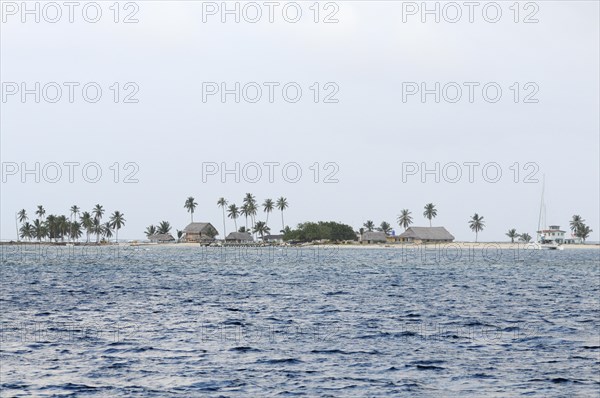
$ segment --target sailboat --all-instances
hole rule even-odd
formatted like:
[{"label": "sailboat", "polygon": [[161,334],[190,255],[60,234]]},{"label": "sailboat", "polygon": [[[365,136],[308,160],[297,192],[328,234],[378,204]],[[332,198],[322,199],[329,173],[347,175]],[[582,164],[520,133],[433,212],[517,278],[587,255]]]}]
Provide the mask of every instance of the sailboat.
[{"label": "sailboat", "polygon": [[545,175],[543,179],[541,200],[540,203],[540,209],[538,221],[537,237],[536,242],[529,245],[529,249],[544,250],[564,250],[563,246],[558,243],[553,239],[546,235],[548,233],[548,229],[546,223],[546,208],[544,199],[545,183]]}]

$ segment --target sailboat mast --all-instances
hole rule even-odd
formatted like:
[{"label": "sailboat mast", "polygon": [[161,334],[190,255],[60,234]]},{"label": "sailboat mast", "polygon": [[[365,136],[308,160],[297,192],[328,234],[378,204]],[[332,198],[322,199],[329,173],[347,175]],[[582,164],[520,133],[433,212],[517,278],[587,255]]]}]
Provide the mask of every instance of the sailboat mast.
[{"label": "sailboat mast", "polygon": [[544,215],[544,224],[545,222],[545,205],[544,201],[545,181],[545,174],[543,177],[542,191],[540,203],[540,208],[538,222],[538,231],[537,236],[538,234],[538,241],[541,234],[542,226],[543,228],[542,222],[542,218]]}]

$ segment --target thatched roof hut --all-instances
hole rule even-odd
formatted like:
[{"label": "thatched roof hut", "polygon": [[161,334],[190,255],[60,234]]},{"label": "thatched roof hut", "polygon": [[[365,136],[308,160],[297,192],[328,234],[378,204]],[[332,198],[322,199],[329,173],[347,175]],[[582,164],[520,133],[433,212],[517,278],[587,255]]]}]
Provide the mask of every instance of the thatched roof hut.
[{"label": "thatched roof hut", "polygon": [[149,237],[149,240],[154,243],[165,243],[174,242],[175,238],[170,234],[154,234]]},{"label": "thatched roof hut", "polygon": [[226,242],[245,243],[253,242],[254,240],[251,234],[246,232],[231,232],[226,238]]},{"label": "thatched roof hut", "polygon": [[367,231],[362,234],[360,241],[362,243],[385,243],[387,240],[387,236],[384,232],[378,231]]},{"label": "thatched roof hut", "polygon": [[211,223],[205,222],[194,222],[189,224],[185,227],[183,231],[185,235],[185,241],[189,242],[210,241],[214,240],[214,237],[219,234],[215,227]]},{"label": "thatched roof hut", "polygon": [[418,243],[423,242],[452,242],[455,238],[443,227],[409,227],[406,231],[399,235],[400,240],[403,242],[413,242]]}]

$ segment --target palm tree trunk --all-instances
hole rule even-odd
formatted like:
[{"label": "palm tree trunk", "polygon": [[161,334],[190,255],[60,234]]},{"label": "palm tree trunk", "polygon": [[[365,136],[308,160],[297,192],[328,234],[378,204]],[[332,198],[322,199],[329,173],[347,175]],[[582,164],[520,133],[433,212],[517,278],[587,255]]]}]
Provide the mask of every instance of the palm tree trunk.
[{"label": "palm tree trunk", "polygon": [[286,229],[285,228],[284,219],[283,210],[281,210],[282,226],[282,230]]},{"label": "palm tree trunk", "polygon": [[429,219],[430,223],[430,228],[432,226],[431,219],[432,218]]},{"label": "palm tree trunk", "polygon": [[222,207],[223,217],[223,224],[224,228],[223,233],[224,231],[223,240],[225,240],[226,234],[226,221],[225,216],[224,207]]}]

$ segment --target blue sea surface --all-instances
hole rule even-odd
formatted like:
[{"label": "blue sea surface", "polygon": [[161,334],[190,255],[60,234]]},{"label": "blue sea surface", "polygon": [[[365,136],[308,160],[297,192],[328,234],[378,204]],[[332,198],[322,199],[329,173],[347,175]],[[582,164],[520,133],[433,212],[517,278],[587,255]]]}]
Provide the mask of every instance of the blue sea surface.
[{"label": "blue sea surface", "polygon": [[2,397],[25,396],[251,397],[274,396],[341,397],[448,397],[483,396],[596,397],[600,395],[600,272],[599,249],[552,251],[475,250],[415,251],[401,249],[259,248],[143,247],[66,248],[4,245],[2,249],[0,306],[1,310],[0,384]]}]

